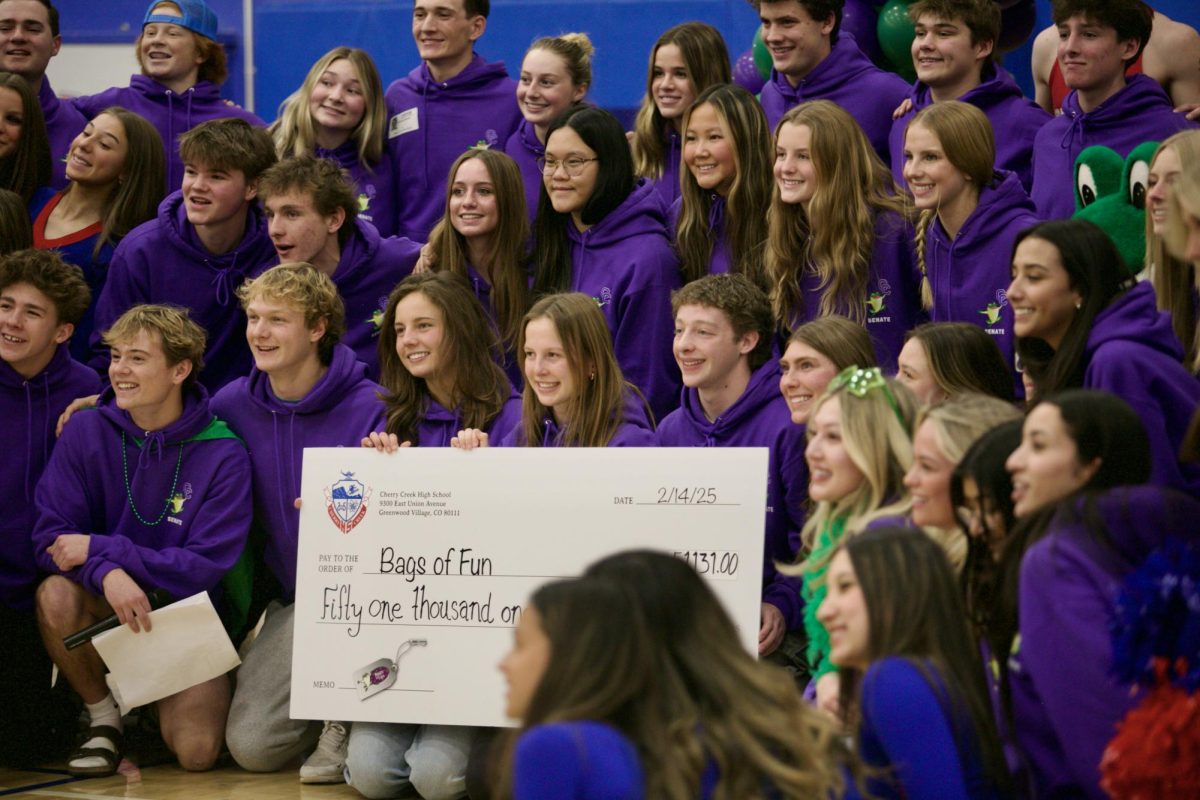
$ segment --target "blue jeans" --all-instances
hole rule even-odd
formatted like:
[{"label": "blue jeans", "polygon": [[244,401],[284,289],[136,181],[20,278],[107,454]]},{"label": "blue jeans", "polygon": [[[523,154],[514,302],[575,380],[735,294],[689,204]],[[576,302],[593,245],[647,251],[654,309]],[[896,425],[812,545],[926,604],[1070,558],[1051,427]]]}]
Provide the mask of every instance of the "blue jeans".
[{"label": "blue jeans", "polygon": [[414,788],[424,800],[455,800],[465,795],[465,780],[468,758],[476,729],[471,727],[364,722],[354,722],[350,731],[345,776],[346,782],[367,798],[396,798]]}]

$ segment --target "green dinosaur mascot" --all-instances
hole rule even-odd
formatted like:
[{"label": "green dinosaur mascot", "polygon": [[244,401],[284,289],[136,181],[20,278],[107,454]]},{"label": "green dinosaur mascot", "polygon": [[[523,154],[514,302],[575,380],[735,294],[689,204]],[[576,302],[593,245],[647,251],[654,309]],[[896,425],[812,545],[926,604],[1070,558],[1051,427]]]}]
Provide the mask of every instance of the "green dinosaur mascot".
[{"label": "green dinosaur mascot", "polygon": [[1116,244],[1132,275],[1142,271],[1145,250],[1145,204],[1150,161],[1158,146],[1158,142],[1144,142],[1132,150],[1124,161],[1116,152],[1104,146],[1090,146],[1081,152],[1075,163],[1075,191],[1076,211],[1073,218],[1089,220],[1100,226]]}]

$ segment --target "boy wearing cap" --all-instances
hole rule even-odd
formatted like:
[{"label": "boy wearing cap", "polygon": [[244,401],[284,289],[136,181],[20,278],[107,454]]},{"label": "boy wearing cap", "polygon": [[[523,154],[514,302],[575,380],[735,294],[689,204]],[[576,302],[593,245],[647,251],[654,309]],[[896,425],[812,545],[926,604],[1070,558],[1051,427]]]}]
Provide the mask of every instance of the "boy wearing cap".
[{"label": "boy wearing cap", "polygon": [[79,267],[67,264],[53,251],[23,250],[0,259],[0,439],[9,444],[5,469],[0,471],[0,505],[7,510],[0,520],[0,629],[5,632],[6,665],[0,679],[0,738],[7,744],[0,752],[0,765],[36,764],[70,741],[76,715],[62,697],[50,691],[51,663],[42,645],[33,606],[38,577],[31,536],[34,523],[34,490],[55,444],[55,420],[73,398],[97,393],[101,385],[95,371],[70,359],[68,341],[90,302],[90,292]]},{"label": "boy wearing cap", "polygon": [[[74,776],[112,775],[121,761],[123,721],[104,678],[104,666],[91,643],[67,651],[62,638],[114,614],[135,633],[151,629],[149,592],[160,589],[176,600],[207,591],[219,605],[221,580],[243,552],[251,522],[250,467],[245,445],[209,409],[208,394],[195,379],[203,364],[205,333],[181,308],[145,304],[128,310],[103,336],[112,351],[108,374],[111,386],[100,396],[96,409],[77,413],[66,427],[36,488],[33,551],[39,567],[50,575],[38,586],[35,603],[44,646],[63,676],[84,701],[90,720],[89,731],[66,765]],[[218,676],[156,702],[161,735],[185,770],[207,770],[220,754],[231,692],[228,675]]]},{"label": "boy wearing cap", "polygon": [[22,75],[37,94],[45,121],[52,158],[53,176],[51,187],[58,189],[66,187],[65,158],[73,140],[86,125],[87,120],[71,103],[60,101],[45,75],[48,62],[58,54],[62,42],[59,30],[59,12],[49,0],[0,0],[0,70]]},{"label": "boy wearing cap", "polygon": [[228,104],[221,96],[219,88],[228,75],[226,55],[222,45],[216,41],[218,24],[216,14],[201,0],[154,0],[148,9],[134,49],[142,74],[132,76],[129,87],[115,87],[95,95],[73,99],[74,105],[90,120],[110,106],[121,106],[142,116],[156,126],[163,140],[167,159],[167,193],[178,188],[183,177],[184,167],[178,148],[180,136],[197,125],[208,120],[232,117],[240,118],[255,126],[265,127],[263,120],[248,111]]}]

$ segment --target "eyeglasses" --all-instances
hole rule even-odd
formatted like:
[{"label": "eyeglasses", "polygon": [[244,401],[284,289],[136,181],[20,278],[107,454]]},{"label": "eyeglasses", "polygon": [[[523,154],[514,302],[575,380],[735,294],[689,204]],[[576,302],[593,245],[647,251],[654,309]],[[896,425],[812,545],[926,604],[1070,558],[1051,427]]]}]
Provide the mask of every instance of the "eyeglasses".
[{"label": "eyeglasses", "polygon": [[538,168],[542,174],[549,176],[556,172],[561,164],[569,177],[578,177],[588,163],[598,161],[598,158],[587,158],[572,156],[562,160],[543,157],[539,157],[536,162]]}]

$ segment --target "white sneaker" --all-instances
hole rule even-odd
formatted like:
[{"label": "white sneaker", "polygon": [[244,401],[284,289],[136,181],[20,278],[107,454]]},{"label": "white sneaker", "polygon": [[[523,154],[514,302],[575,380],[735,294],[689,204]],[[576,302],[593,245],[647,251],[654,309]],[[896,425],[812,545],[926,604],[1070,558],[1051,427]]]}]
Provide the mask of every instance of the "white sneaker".
[{"label": "white sneaker", "polygon": [[344,782],[344,773],[348,742],[347,724],[342,722],[326,721],[315,751],[311,754],[299,770],[300,783],[309,784],[331,784]]}]

